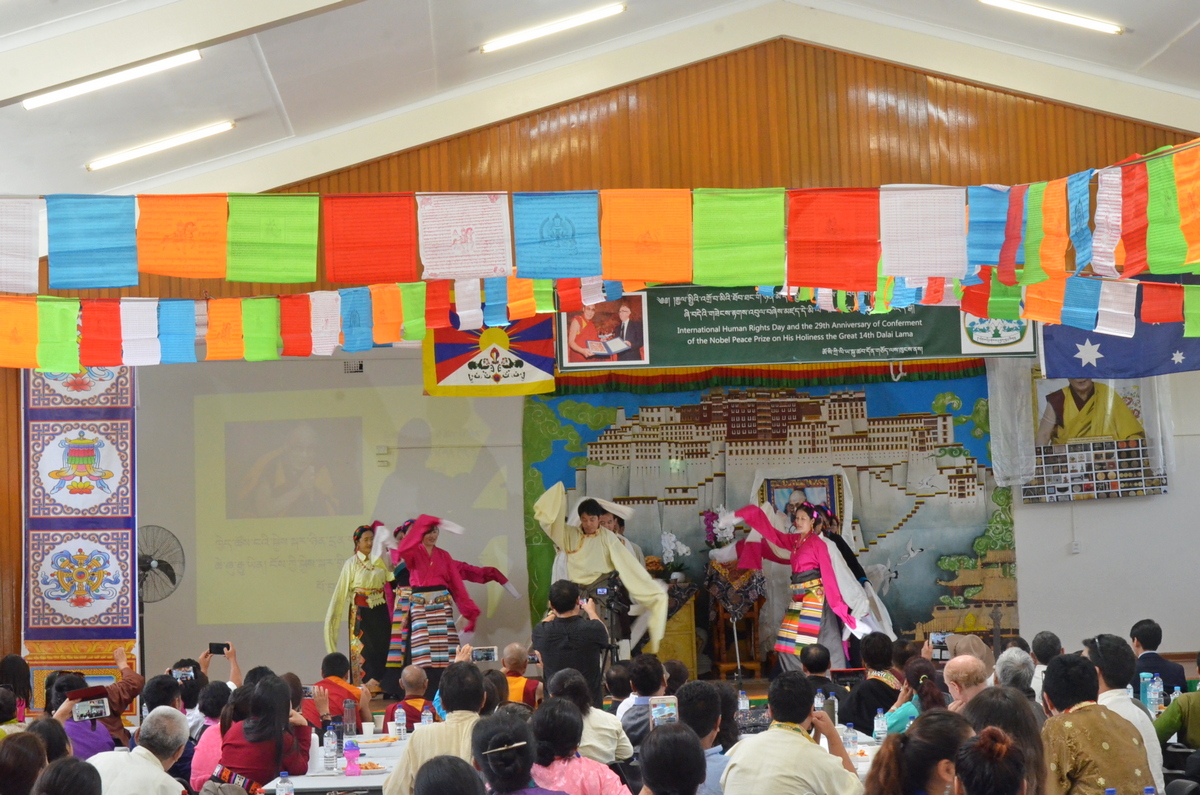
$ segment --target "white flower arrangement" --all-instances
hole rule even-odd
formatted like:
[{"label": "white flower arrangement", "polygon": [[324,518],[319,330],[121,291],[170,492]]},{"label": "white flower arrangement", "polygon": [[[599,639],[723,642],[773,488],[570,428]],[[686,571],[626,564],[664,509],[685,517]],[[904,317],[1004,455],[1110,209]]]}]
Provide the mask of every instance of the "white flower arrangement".
[{"label": "white flower arrangement", "polygon": [[667,532],[663,532],[661,536],[662,553],[661,557],[664,567],[674,563],[676,556],[689,556],[693,553],[690,547],[678,540],[674,533]]}]

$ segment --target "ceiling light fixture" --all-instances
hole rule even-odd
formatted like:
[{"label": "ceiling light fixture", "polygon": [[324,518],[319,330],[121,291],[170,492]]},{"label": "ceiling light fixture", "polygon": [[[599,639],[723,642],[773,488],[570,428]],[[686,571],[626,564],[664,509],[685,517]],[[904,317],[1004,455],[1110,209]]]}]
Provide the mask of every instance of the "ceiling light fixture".
[{"label": "ceiling light fixture", "polygon": [[616,15],[624,11],[627,6],[623,3],[615,3],[540,26],[497,38],[482,45],[480,49],[482,53],[487,53],[549,35]]},{"label": "ceiling light fixture", "polygon": [[22,101],[22,105],[29,110],[112,86],[199,60],[201,56],[199,49],[186,52],[86,81],[31,97]]},{"label": "ceiling light fixture", "polygon": [[226,121],[217,124],[211,125],[116,154],[98,159],[87,164],[87,170],[92,171],[121,163],[218,134],[233,129],[235,125],[233,121]]},{"label": "ceiling light fixture", "polygon": [[1015,0],[979,0],[984,4],[1034,16],[1044,19],[1055,21],[1109,34],[1122,34],[1123,28],[1119,25],[1069,13],[1050,9]]}]

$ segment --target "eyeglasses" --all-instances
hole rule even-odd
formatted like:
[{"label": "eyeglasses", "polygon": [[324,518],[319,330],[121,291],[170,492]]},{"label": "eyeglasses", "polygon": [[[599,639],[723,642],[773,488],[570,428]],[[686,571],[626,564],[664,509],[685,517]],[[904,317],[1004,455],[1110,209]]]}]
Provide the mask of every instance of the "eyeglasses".
[{"label": "eyeglasses", "polygon": [[1098,667],[1102,666],[1101,636],[1097,635],[1092,640],[1092,649],[1088,650],[1094,655],[1092,662]]}]

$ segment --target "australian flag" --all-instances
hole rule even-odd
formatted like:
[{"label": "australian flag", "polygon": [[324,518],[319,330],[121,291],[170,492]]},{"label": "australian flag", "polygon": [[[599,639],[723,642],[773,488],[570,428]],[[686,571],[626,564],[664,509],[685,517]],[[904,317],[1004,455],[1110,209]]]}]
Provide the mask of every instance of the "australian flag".
[{"label": "australian flag", "polygon": [[1163,375],[1200,369],[1200,337],[1183,337],[1184,322],[1145,324],[1139,318],[1133,338],[1117,337],[1063,325],[1043,325],[1042,340],[1046,378],[1062,378],[1127,379]]}]

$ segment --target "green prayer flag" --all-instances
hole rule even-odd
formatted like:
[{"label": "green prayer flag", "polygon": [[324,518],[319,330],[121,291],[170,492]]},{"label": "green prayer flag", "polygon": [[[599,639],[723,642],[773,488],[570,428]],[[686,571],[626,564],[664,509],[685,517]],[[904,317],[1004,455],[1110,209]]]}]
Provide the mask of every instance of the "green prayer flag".
[{"label": "green prayer flag", "polygon": [[551,279],[533,279],[533,285],[536,311],[539,313],[554,313],[556,310],[554,292],[554,281]]},{"label": "green prayer flag", "polygon": [[[1184,337],[1200,337],[1200,285],[1184,285]],[[39,351],[39,362],[40,360],[40,349]]]},{"label": "green prayer flag", "polygon": [[988,306],[988,317],[997,319],[1016,320],[1020,319],[1020,306],[1022,295],[1022,289],[1020,285],[1008,286],[999,281],[998,269],[993,271]]},{"label": "green prayer flag", "polygon": [[782,285],[785,277],[785,248],[786,192],[781,188],[743,190],[699,189],[693,190],[693,284],[724,287],[770,285]]},{"label": "green prayer flag", "polygon": [[79,326],[80,300],[40,296],[37,299],[38,325],[37,363],[39,371],[72,374],[80,372],[81,368],[79,353]]},{"label": "green prayer flag", "polygon": [[426,285],[424,281],[409,283],[402,283],[398,285],[401,291],[403,318],[402,339],[408,341],[415,341],[424,340],[426,333],[426,321],[425,317],[426,303]]},{"label": "green prayer flag", "polygon": [[226,280],[231,281],[267,283],[295,283],[314,282],[316,278],[320,200],[318,195],[302,194],[229,194],[228,199],[229,213],[227,239],[228,254]]},{"label": "green prayer flag", "polygon": [[953,291],[957,300],[961,301],[965,291],[960,279],[953,279],[952,283]]},{"label": "green prayer flag", "polygon": [[1182,231],[1174,162],[1174,155],[1150,160],[1146,163],[1148,182],[1146,215],[1147,223],[1146,242],[1148,267],[1151,273],[1164,274],[1190,272],[1187,263],[1188,243]]},{"label": "green prayer flag", "polygon": [[241,303],[244,346],[244,360],[249,361],[262,361],[279,359],[280,331],[280,306],[278,297],[244,298]]},{"label": "green prayer flag", "polygon": [[894,280],[883,273],[882,268],[882,259],[877,265],[877,283],[872,306],[871,314],[884,314],[891,311],[891,303],[893,292]]},{"label": "green prayer flag", "polygon": [[1025,260],[1024,267],[1018,274],[1018,282],[1022,285],[1036,284],[1049,279],[1041,264],[1040,248],[1044,238],[1044,227],[1043,204],[1047,183],[1041,182],[1030,185],[1026,194],[1026,211],[1027,215],[1024,245]]},{"label": "green prayer flag", "polygon": [[813,300],[814,294],[814,289],[810,287],[798,287],[795,299],[797,301],[803,301],[808,302]]},{"label": "green prayer flag", "polygon": [[839,312],[845,313],[849,311],[848,298],[848,294],[846,291],[838,290],[835,291],[836,301],[836,306]]}]

